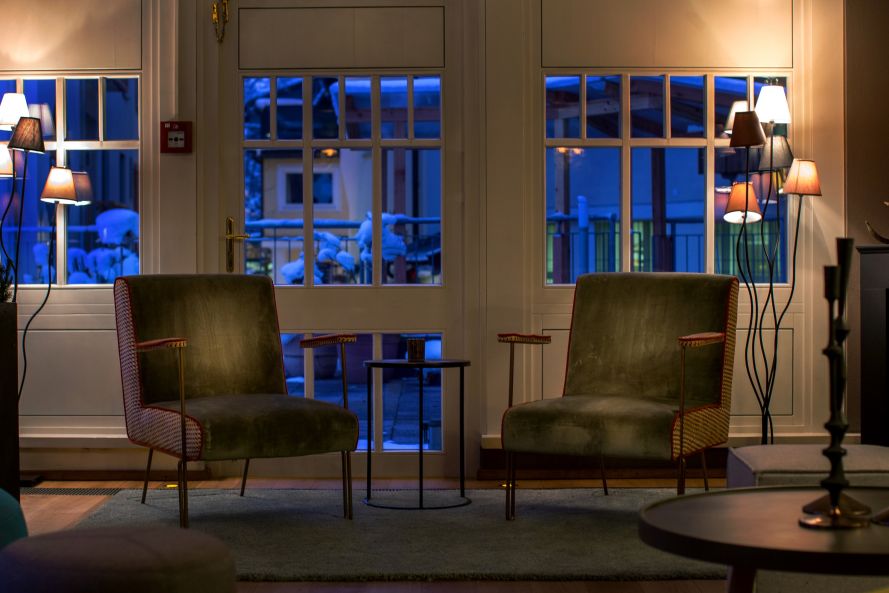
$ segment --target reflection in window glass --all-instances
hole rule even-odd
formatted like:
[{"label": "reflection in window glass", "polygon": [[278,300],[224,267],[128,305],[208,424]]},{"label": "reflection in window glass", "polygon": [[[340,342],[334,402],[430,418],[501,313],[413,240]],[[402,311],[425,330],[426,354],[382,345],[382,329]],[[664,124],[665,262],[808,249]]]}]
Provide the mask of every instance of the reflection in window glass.
[{"label": "reflection in window glass", "polygon": [[337,114],[339,110],[338,101],[339,83],[336,77],[314,77],[312,81],[313,137],[317,139],[337,139],[339,134]]},{"label": "reflection in window glass", "polygon": [[594,76],[586,76],[587,108],[587,138],[620,138],[620,114],[621,76]]},{"label": "reflection in window glass", "polygon": [[107,78],[105,82],[105,119],[104,140],[134,140],[139,138],[138,107],[138,81],[134,78]]},{"label": "reflection in window glass", "polygon": [[285,78],[276,78],[277,135],[279,139],[301,139],[303,127],[303,78]]},{"label": "reflection in window glass", "polygon": [[68,207],[68,284],[102,284],[113,283],[117,276],[139,274],[139,150],[70,150],[67,154],[68,164],[73,171],[83,171],[88,174],[92,188],[92,204],[79,207]]},{"label": "reflection in window glass", "polygon": [[[754,107],[756,106],[759,99],[760,92],[763,86],[768,85],[774,85],[783,87],[785,94],[787,98],[787,77],[754,77]],[[786,123],[781,124],[775,124],[773,133],[777,136],[787,136],[788,132],[788,127]]]},{"label": "reflection in window glass", "polygon": [[270,137],[270,78],[244,78],[243,84],[244,126],[244,139],[265,139]]},{"label": "reflection in window glass", "polygon": [[620,269],[620,148],[575,148],[558,147],[546,149],[547,284],[573,284],[578,275],[589,272],[615,271]]},{"label": "reflection in window glass", "polygon": [[244,241],[245,273],[271,276],[278,285],[304,285],[303,232],[302,205],[296,203],[295,191],[302,192],[302,187],[295,188],[291,176],[297,173],[302,177],[302,151],[290,149],[244,150],[244,169],[245,231],[250,237]]},{"label": "reflection in window glass", "polygon": [[305,397],[305,352],[299,343],[304,334],[282,333],[281,338],[283,354],[286,387],[288,395],[299,397]]},{"label": "reflection in window glass", "polygon": [[348,400],[348,408],[358,416],[359,426],[358,450],[367,450],[367,374],[362,362],[373,358],[373,338],[371,334],[358,334],[356,343],[346,345],[346,370],[342,368],[338,344],[312,349],[314,364],[314,399],[343,406],[343,373],[346,377]]},{"label": "reflection in window glass", "polygon": [[414,138],[424,139],[422,138],[432,139],[441,138],[441,81],[440,76],[418,76],[413,78],[414,106]]},{"label": "reflection in window glass", "polygon": [[66,87],[66,140],[99,140],[98,86],[98,79],[66,79],[65,83]]},{"label": "reflection in window glass", "polygon": [[704,90],[704,76],[670,76],[671,109],[671,137],[689,137],[700,138],[704,137],[704,113],[705,109]]},{"label": "reflection in window glass", "polygon": [[732,111],[748,111],[747,98],[747,77],[728,77],[714,76],[715,101],[714,120],[716,138],[726,138],[731,136],[726,127]]},{"label": "reflection in window glass", "polygon": [[632,153],[632,271],[651,271],[704,272],[704,225],[705,203],[704,148],[633,148]]},{"label": "reflection in window glass", "polygon": [[56,82],[52,79],[24,80],[24,92],[28,106],[30,116],[40,119],[41,123],[42,133],[44,140],[54,140],[56,136],[55,126],[56,108]]},{"label": "reflection in window glass", "polygon": [[[0,80],[0,99],[2,99],[2,95],[6,93],[12,93],[16,92],[16,80]],[[0,130],[0,141],[7,141],[11,136],[11,131],[7,130]]]},{"label": "reflection in window glass", "polygon": [[440,149],[416,150],[397,148],[382,150],[383,207],[382,254],[384,268],[383,275],[383,284],[441,284],[441,168]]},{"label": "reflection in window glass", "polygon": [[[786,256],[787,250],[786,242],[787,198],[778,194],[774,185],[770,185],[770,174],[750,173],[750,179],[758,198],[759,207],[763,214],[763,221],[746,225],[752,280],[757,283],[767,283],[769,279],[768,266],[762,245],[773,246],[778,240],[778,248],[775,266],[775,283],[787,282]],[[743,182],[745,178],[745,153],[744,149],[717,148],[715,162],[716,166],[715,177],[716,190],[714,211],[715,225],[715,273],[741,276],[736,259],[736,242],[742,225],[726,223],[723,219],[730,187],[733,182]]]},{"label": "reflection in window glass", "polygon": [[664,76],[631,76],[630,81],[631,134],[633,138],[647,137],[664,137]]},{"label": "reflection in window glass", "polygon": [[546,81],[546,138],[580,138],[580,76],[547,76]]},{"label": "reflection in window glass", "polygon": [[[441,405],[442,369],[428,369],[421,372],[415,369],[385,369],[383,379],[383,450],[417,450],[421,439],[424,450],[442,451],[442,420]],[[383,358],[406,359],[407,339],[425,339],[425,359],[441,359],[442,339],[439,333],[426,334],[382,334]],[[420,380],[423,388],[423,411],[422,424],[419,413]]]},{"label": "reflection in window glass", "polygon": [[381,99],[380,103],[381,115],[381,138],[408,138],[408,130],[407,77],[381,77]]},{"label": "reflection in window glass", "polygon": [[371,93],[371,79],[367,77],[360,78],[348,77],[345,80],[345,115],[346,137],[350,139],[367,139],[371,138],[372,124]]},{"label": "reflection in window glass", "polygon": [[[46,283],[50,274],[55,281],[55,255],[50,268],[49,256],[49,244],[55,212],[54,205],[41,202],[39,198],[51,165],[54,161],[54,154],[50,152],[45,154],[27,153],[27,179],[24,190],[24,200],[21,191],[21,181],[17,182],[17,187],[14,201],[10,204],[10,197],[12,186],[12,178],[0,178],[0,215],[9,207],[2,229],[2,246],[11,259],[15,259],[16,243],[18,239],[17,222],[21,212],[22,220],[22,230],[18,261],[18,276],[19,284]],[[14,154],[17,178],[22,176],[25,162],[24,153],[19,151],[9,151]],[[5,265],[7,261],[6,256],[1,256]]]}]

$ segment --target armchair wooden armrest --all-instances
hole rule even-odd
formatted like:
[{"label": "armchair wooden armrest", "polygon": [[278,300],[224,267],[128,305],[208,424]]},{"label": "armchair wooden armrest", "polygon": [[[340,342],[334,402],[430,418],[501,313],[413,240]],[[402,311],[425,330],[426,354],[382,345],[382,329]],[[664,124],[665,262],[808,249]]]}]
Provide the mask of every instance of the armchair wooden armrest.
[{"label": "armchair wooden armrest", "polygon": [[147,352],[169,348],[185,348],[188,344],[187,338],[179,337],[170,337],[138,342],[135,346],[137,352]]},{"label": "armchair wooden armrest", "polygon": [[353,343],[357,342],[357,334],[327,334],[325,335],[317,336],[310,338],[301,339],[299,343],[302,348],[308,349],[318,347],[340,344]]},{"label": "armchair wooden armrest", "polygon": [[505,343],[530,344],[547,344],[551,343],[551,336],[534,334],[510,333],[501,333],[497,335],[498,342]]},{"label": "armchair wooden armrest", "polygon": [[700,347],[712,344],[721,343],[725,341],[725,333],[721,332],[702,332],[679,337],[678,340],[681,347],[685,348],[692,347]]}]

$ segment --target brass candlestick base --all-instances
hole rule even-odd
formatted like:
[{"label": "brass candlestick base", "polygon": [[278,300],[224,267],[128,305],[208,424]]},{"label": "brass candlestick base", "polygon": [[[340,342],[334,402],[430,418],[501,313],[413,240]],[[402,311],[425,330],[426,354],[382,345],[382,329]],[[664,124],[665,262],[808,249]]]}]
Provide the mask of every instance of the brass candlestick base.
[{"label": "brass candlestick base", "polygon": [[[869,516],[871,512],[871,508],[844,493],[840,493],[838,508],[840,512],[844,515],[855,517],[864,517]],[[804,513],[812,515],[830,515],[832,508],[829,495],[825,495],[820,498],[806,505],[802,509]]]}]

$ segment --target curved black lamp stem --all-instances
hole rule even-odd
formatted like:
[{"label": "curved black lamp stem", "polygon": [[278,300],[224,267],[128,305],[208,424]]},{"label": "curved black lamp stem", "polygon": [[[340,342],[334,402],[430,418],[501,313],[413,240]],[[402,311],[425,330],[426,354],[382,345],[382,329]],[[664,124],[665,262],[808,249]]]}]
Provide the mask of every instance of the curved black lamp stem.
[{"label": "curved black lamp stem", "polygon": [[6,219],[15,198],[15,155],[17,151],[11,151],[12,169],[13,173],[11,190],[9,198],[0,220],[0,249],[5,257],[6,267],[5,273],[8,279],[10,273],[15,273],[16,267],[16,263],[11,257],[7,251],[3,239],[3,235],[2,231],[4,227]]},{"label": "curved black lamp stem", "polygon": [[14,260],[16,263],[14,277],[14,284],[12,302],[17,302],[17,293],[19,281],[19,260],[22,231],[23,216],[24,210],[25,187],[27,174],[28,154],[25,150],[25,159],[23,165],[23,176],[22,174],[20,205],[17,224],[17,234]]}]

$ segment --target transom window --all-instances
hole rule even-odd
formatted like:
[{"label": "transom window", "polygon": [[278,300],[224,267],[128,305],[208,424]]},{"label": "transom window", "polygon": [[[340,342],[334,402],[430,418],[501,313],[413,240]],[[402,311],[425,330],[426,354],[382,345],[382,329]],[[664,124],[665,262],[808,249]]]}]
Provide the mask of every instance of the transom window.
[{"label": "transom window", "polygon": [[[546,284],[572,284],[580,274],[598,271],[668,271],[738,273],[733,249],[740,227],[723,221],[727,192],[733,181],[743,181],[747,164],[765,218],[749,235],[754,281],[766,282],[769,274],[763,248],[778,239],[776,282],[786,282],[786,199],[779,193],[780,175],[772,177],[760,165],[760,150],[730,148],[726,125],[733,109],[745,110],[754,105],[763,84],[779,84],[786,87],[787,78],[752,75],[720,76],[706,73],[585,73],[545,74]],[[777,135],[788,136],[787,124],[774,127]],[[629,237],[621,237],[622,221],[628,219]],[[713,252],[707,253],[708,232],[714,234]],[[708,201],[713,204],[713,220],[706,218]],[[621,255],[629,249],[628,265]]]}]

